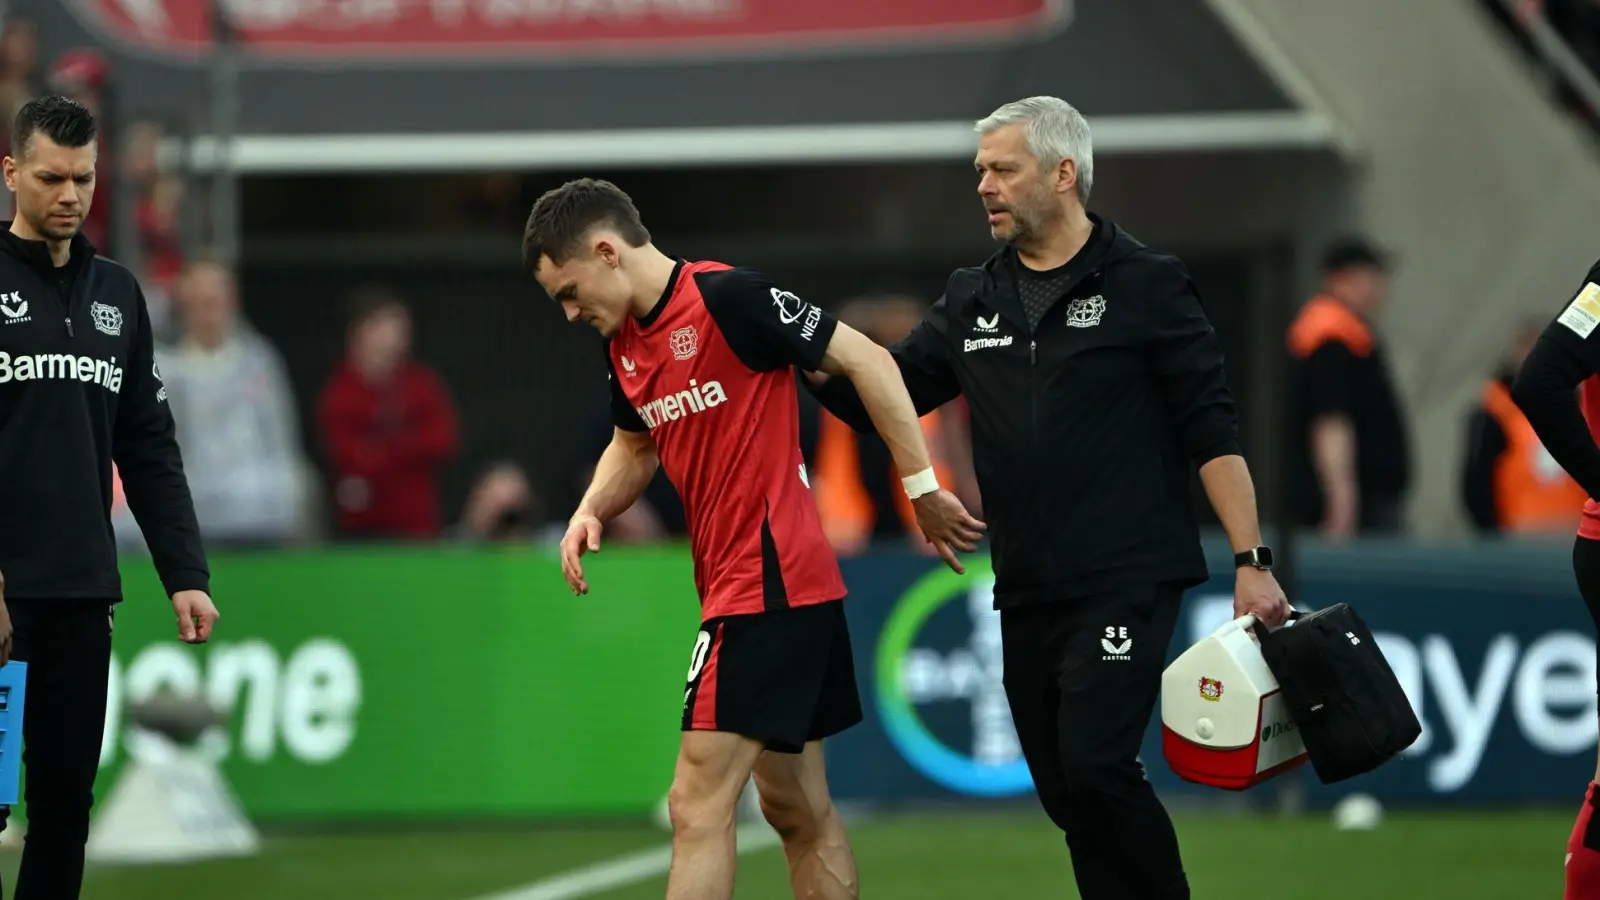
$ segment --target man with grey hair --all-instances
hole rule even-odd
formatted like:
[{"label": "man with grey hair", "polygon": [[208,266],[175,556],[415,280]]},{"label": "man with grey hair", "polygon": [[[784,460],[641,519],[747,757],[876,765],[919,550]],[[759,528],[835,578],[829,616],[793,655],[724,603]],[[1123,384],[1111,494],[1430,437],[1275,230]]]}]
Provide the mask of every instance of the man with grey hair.
[{"label": "man with grey hair", "polygon": [[[1183,592],[1208,578],[1189,489],[1195,468],[1236,552],[1235,610],[1277,627],[1288,615],[1288,603],[1271,573],[1271,550],[1262,545],[1252,481],[1239,447],[1237,420],[1218,341],[1184,265],[1087,210],[1093,176],[1091,131],[1080,112],[1056,97],[1034,97],[1007,104],[978,123],[977,184],[992,235],[1005,245],[982,266],[955,270],[942,296],[911,335],[890,348],[920,415],[964,394],[970,408],[975,466],[992,542],[995,606],[1001,614],[1005,688],[1016,729],[1042,805],[1067,838],[1080,895],[1087,900],[1188,898],[1189,890],[1171,822],[1136,758],[1152,713]],[[849,382],[808,372],[808,381],[826,408],[861,432],[873,427]]]}]

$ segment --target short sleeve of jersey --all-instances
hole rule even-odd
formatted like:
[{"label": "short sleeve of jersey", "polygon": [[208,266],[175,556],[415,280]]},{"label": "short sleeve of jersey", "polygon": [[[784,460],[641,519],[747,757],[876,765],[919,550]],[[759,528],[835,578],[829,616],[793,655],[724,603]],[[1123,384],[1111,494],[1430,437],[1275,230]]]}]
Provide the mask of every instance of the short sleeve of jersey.
[{"label": "short sleeve of jersey", "polygon": [[760,372],[783,369],[795,364],[806,370],[818,370],[838,322],[832,315],[779,286],[765,276],[747,269],[729,269],[720,271],[697,273],[695,278],[706,307],[733,351],[749,369]]},{"label": "short sleeve of jersey", "polygon": [[1584,281],[1573,297],[1569,298],[1562,310],[1543,333],[1572,350],[1591,372],[1600,371],[1600,260],[1587,273]]},{"label": "short sleeve of jersey", "polygon": [[611,416],[613,424],[618,428],[632,432],[643,432],[649,429],[627,398],[622,388],[608,354],[606,360]]}]

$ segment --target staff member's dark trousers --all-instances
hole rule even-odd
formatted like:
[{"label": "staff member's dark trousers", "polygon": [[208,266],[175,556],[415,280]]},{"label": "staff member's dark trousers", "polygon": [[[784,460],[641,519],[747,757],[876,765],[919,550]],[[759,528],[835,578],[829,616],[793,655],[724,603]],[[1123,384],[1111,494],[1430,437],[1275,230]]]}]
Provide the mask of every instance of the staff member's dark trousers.
[{"label": "staff member's dark trousers", "polygon": [[1136,759],[1153,711],[1182,596],[1181,586],[1152,584],[1085,598],[1001,610],[1005,687],[1017,733],[1040,799],[1050,818],[1065,834],[1082,900],[1188,900],[1190,893],[1171,821]]},{"label": "staff member's dark trousers", "polygon": [[[108,601],[68,599],[33,600],[6,599],[13,626],[13,657],[28,663],[23,729],[24,798],[27,805],[28,828],[13,900],[74,900],[80,895],[93,794],[105,724],[114,606]],[[0,811],[0,827],[8,814]]]}]

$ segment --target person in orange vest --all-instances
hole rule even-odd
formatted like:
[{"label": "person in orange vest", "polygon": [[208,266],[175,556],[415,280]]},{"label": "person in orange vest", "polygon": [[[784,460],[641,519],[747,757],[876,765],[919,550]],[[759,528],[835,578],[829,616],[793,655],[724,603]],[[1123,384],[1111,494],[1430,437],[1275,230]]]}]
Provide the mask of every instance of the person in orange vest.
[{"label": "person in orange vest", "polygon": [[1373,322],[1385,299],[1389,262],[1385,253],[1361,237],[1335,241],[1324,257],[1322,290],[1302,307],[1286,336],[1292,364],[1286,418],[1293,432],[1290,448],[1291,495],[1299,522],[1331,539],[1366,534],[1394,534],[1403,530],[1403,506],[1412,481],[1408,427],[1384,348]]},{"label": "person in orange vest", "polygon": [[1496,375],[1486,383],[1480,402],[1474,406],[1468,417],[1466,458],[1461,481],[1462,499],[1476,529],[1484,534],[1565,532],[1577,526],[1587,495],[1548,452],[1523,413],[1513,400],[1510,389],[1527,355],[1543,328],[1543,322],[1523,326]]}]

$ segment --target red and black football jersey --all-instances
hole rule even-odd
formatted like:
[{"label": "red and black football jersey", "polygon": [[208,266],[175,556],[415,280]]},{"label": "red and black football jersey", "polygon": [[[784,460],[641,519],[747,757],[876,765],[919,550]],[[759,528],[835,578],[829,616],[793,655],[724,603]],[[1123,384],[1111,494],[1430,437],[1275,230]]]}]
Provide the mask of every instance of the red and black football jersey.
[{"label": "red and black football jersey", "polygon": [[841,599],[846,592],[836,558],[823,532],[800,450],[797,388],[793,366],[817,370],[838,322],[832,316],[755,272],[714,262],[679,262],[661,299],[645,318],[629,317],[608,344],[613,420],[623,430],[649,431],[658,448],[662,467],[682,498],[687,518],[703,618],[762,612]]}]

